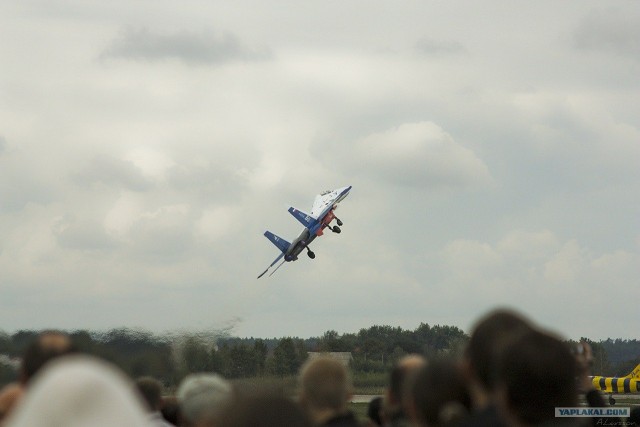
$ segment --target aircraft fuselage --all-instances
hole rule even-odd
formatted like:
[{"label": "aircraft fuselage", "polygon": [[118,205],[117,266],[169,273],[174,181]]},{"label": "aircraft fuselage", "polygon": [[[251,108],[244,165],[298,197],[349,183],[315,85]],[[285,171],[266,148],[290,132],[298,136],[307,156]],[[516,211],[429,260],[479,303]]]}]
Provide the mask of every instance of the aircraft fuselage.
[{"label": "aircraft fuselage", "polygon": [[284,257],[285,261],[294,261],[298,259],[298,255],[317,237],[315,233],[311,233],[309,229],[305,228],[295,240],[291,244]]},{"label": "aircraft fuselage", "polygon": [[[257,277],[260,278],[266,274],[269,269],[275,265],[281,260],[283,260],[270,275],[274,273],[286,262],[296,261],[300,253],[305,249],[309,258],[314,259],[316,254],[308,247],[317,237],[323,235],[323,230],[328,229],[334,233],[341,233],[342,221],[336,217],[334,212],[338,205],[348,194],[352,187],[347,186],[333,190],[329,190],[317,195],[315,199],[310,213],[306,213],[293,207],[288,207],[288,212],[305,227],[296,239],[290,243],[289,241],[278,236],[268,230],[264,232],[264,236],[274,245],[279,249],[280,255],[271,263],[268,268]],[[338,225],[331,226],[330,224],[334,219]]]},{"label": "aircraft fuselage", "polygon": [[594,376],[592,379],[592,384],[596,389],[606,393],[622,394],[625,393],[640,393],[640,380],[635,378],[623,377],[610,377]]}]

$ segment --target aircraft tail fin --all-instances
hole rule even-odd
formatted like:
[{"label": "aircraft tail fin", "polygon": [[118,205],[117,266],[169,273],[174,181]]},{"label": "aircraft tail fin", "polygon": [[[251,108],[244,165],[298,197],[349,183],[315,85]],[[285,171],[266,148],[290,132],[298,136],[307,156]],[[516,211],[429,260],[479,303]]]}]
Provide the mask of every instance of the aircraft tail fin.
[{"label": "aircraft tail fin", "polygon": [[272,242],[275,246],[279,248],[281,252],[285,253],[288,249],[291,244],[287,241],[274,234],[269,231],[264,232],[264,236]]},{"label": "aircraft tail fin", "polygon": [[313,226],[318,222],[317,219],[310,215],[295,208],[291,207],[287,210],[301,223],[307,228],[311,228]]},{"label": "aircraft tail fin", "polygon": [[625,377],[629,378],[640,378],[640,364],[638,364],[633,370],[633,371]]}]

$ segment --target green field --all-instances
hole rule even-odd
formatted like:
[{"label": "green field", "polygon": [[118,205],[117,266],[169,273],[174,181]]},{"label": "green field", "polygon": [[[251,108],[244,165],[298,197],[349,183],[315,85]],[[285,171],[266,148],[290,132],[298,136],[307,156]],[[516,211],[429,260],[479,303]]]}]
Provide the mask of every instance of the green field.
[{"label": "green field", "polygon": [[[283,377],[266,376],[232,380],[232,382],[241,388],[250,391],[252,390],[257,391],[265,389],[281,391],[288,395],[292,395],[296,394],[297,388],[297,377],[293,376]],[[358,374],[354,375],[353,380],[354,387],[353,394],[358,395],[380,395],[384,393],[385,382],[387,379],[387,374],[369,373],[364,374]]]}]

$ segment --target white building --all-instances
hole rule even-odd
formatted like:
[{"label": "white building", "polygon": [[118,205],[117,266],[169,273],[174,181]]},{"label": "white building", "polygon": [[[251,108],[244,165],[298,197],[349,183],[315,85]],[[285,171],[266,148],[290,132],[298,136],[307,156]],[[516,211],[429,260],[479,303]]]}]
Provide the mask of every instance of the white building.
[{"label": "white building", "polygon": [[346,367],[349,367],[350,363],[354,360],[351,352],[308,352],[308,359],[311,360],[321,357],[330,357],[339,361]]}]

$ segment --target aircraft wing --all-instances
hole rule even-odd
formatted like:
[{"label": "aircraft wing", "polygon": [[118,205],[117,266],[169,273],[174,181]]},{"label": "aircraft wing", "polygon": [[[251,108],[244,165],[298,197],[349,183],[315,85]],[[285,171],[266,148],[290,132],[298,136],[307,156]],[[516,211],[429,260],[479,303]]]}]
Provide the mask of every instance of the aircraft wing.
[{"label": "aircraft wing", "polygon": [[348,194],[352,187],[348,186],[331,191],[326,191],[316,196],[310,215],[317,219],[321,219],[333,206],[341,202]]}]

